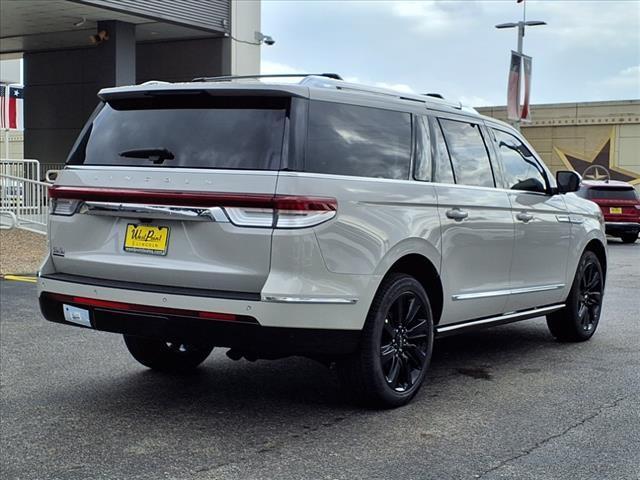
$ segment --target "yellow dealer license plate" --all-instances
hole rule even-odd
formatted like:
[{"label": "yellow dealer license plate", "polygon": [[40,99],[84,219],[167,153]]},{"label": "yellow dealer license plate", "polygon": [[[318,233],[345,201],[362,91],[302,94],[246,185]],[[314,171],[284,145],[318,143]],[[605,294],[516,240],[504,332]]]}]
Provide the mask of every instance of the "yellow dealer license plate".
[{"label": "yellow dealer license plate", "polygon": [[610,207],[610,213],[613,214],[622,214],[622,208],[620,207]]},{"label": "yellow dealer license plate", "polygon": [[170,227],[162,226],[141,225],[129,224],[127,226],[124,244],[124,251],[156,255],[166,255],[167,251]]}]

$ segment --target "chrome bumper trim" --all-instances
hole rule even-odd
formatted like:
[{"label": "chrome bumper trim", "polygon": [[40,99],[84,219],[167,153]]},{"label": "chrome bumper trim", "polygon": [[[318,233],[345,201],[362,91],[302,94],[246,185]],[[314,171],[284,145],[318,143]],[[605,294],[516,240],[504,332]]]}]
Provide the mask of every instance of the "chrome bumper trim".
[{"label": "chrome bumper trim", "polygon": [[276,303],[287,303],[310,304],[354,304],[359,300],[356,298],[332,297],[314,297],[292,296],[284,296],[269,295],[265,296],[262,296],[262,301]]},{"label": "chrome bumper trim", "polygon": [[85,201],[80,208],[79,213],[84,214],[107,216],[151,218],[156,219],[194,221],[214,221],[220,223],[229,223],[229,220],[221,207],[212,207],[208,208],[196,207],[174,206],[127,203],[104,202],[96,201]]}]

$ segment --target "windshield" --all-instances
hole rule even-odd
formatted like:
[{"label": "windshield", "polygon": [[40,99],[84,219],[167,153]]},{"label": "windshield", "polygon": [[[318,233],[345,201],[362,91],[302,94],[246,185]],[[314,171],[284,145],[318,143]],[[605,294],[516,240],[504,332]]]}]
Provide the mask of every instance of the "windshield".
[{"label": "windshield", "polygon": [[195,94],[140,98],[112,101],[104,106],[89,123],[76,143],[68,159],[68,164],[131,166],[178,167],[238,169],[278,170],[280,166],[285,122],[289,100],[284,98],[244,97],[211,97],[207,95]]}]

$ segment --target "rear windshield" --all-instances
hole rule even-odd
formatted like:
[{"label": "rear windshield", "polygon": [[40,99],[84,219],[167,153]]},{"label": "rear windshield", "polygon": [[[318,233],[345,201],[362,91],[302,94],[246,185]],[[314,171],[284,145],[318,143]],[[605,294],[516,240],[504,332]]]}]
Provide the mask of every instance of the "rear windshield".
[{"label": "rear windshield", "polygon": [[213,97],[203,94],[138,98],[112,101],[105,105],[89,123],[74,146],[68,160],[68,164],[135,166],[276,170],[280,167],[283,139],[289,99],[262,97]]},{"label": "rear windshield", "polygon": [[591,187],[586,190],[586,197],[590,199],[595,199],[636,200],[637,196],[635,189],[631,188],[613,188]]}]

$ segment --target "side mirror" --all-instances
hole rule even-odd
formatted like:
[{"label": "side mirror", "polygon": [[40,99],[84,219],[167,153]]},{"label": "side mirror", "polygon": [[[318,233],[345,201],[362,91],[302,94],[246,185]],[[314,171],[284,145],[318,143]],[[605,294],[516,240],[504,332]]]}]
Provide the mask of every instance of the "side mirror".
[{"label": "side mirror", "polygon": [[558,193],[562,194],[572,192],[578,191],[582,180],[579,174],[574,171],[558,171],[556,174],[556,180],[558,189]]},{"label": "side mirror", "polygon": [[531,192],[546,193],[546,189],[544,185],[538,180],[534,178],[529,178],[524,180],[517,183],[510,188],[516,190],[521,190]]}]

